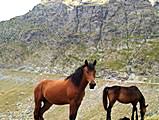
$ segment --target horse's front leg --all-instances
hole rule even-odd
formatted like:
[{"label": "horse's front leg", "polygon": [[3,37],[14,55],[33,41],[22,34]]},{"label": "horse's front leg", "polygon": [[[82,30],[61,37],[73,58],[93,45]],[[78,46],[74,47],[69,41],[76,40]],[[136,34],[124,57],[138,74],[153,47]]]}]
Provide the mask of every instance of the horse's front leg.
[{"label": "horse's front leg", "polygon": [[132,113],[131,120],[134,120],[134,113],[136,110],[137,109],[135,105],[134,104],[132,111]]},{"label": "horse's front leg", "polygon": [[81,103],[82,102],[77,102],[73,100],[72,100],[70,104],[70,109],[69,120],[75,120],[76,118],[78,109]]},{"label": "horse's front leg", "polygon": [[134,109],[133,107],[132,113],[131,120],[134,120]]},{"label": "horse's front leg", "polygon": [[138,120],[138,114],[137,107],[135,107],[136,115],[136,120]]}]

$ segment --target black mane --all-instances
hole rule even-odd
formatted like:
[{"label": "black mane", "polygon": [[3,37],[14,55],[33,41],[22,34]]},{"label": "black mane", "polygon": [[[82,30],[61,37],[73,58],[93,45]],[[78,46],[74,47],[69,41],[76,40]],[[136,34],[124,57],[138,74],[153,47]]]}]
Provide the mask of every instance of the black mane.
[{"label": "black mane", "polygon": [[[79,86],[82,79],[83,73],[83,68],[87,65],[84,65],[80,67],[75,70],[75,72],[68,76],[65,80],[71,80],[74,85]],[[89,63],[87,67],[88,67],[88,70],[95,70],[95,68],[93,64]]]}]

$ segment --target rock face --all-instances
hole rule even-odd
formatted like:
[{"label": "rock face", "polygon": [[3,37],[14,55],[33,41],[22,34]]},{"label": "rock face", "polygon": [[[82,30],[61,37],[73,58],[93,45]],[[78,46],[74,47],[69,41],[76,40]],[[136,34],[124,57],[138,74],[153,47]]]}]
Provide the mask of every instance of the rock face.
[{"label": "rock face", "polygon": [[[43,5],[41,4],[37,5],[34,9],[25,15],[17,18],[15,22],[13,27],[9,26],[8,25],[6,29],[5,22],[1,24],[1,41],[6,39],[3,35],[8,37],[7,39],[11,39],[15,38],[23,41],[31,41],[35,39],[42,40],[42,41],[50,39],[49,36],[59,36],[65,39],[70,39],[70,38],[74,41],[73,37],[79,42],[78,38],[82,36],[85,43],[91,40],[95,44],[101,40],[111,40],[114,38],[124,38],[132,36],[140,36],[151,37],[155,34],[159,34],[155,32],[159,30],[155,27],[156,25],[157,18],[155,14],[154,9],[148,1],[144,0],[110,0],[108,4],[104,5],[92,5],[90,4],[86,5],[72,6],[68,6],[60,2],[51,2]],[[10,35],[4,35],[4,31],[8,32],[7,34],[12,34]]]},{"label": "rock face", "polygon": [[[113,47],[113,40],[121,41],[121,39],[128,40],[136,40],[140,41],[144,39],[155,38],[159,36],[159,19],[157,9],[151,5],[151,3],[147,0],[111,0],[106,4],[94,4],[83,2],[79,5],[75,6],[69,5],[64,4],[63,1],[54,1],[43,4],[39,4],[26,14],[12,19],[8,21],[0,22],[0,37],[1,49],[0,56],[1,54],[0,63],[3,64],[5,63],[13,65],[18,64],[22,65],[26,64],[30,66],[50,67],[55,66],[61,70],[68,64],[75,66],[73,63],[80,62],[85,58],[96,58],[103,57],[103,61],[105,55],[97,52],[100,49],[104,50]],[[125,48],[125,44],[121,44],[121,48],[119,49]],[[17,46],[15,48],[15,41]],[[63,67],[61,69],[61,63]],[[71,63],[66,63],[68,62],[73,62]]]}]

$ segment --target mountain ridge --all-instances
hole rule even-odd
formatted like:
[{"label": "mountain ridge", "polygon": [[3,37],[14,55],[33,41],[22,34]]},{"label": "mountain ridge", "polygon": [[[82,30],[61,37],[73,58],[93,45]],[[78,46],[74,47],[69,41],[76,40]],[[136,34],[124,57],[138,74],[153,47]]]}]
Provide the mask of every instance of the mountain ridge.
[{"label": "mountain ridge", "polygon": [[[17,66],[25,66],[24,69],[27,68],[35,69],[53,72],[54,70],[58,73],[59,72],[70,73],[70,67],[73,68],[77,67],[77,64],[80,64],[84,59],[88,58],[89,60],[96,59],[99,61],[99,69],[105,69],[109,68],[115,70],[127,71],[127,66],[129,62],[140,47],[141,46],[149,46],[150,43],[144,44],[148,39],[158,39],[159,33],[159,22],[157,10],[147,1],[141,0],[133,1],[135,0],[120,1],[111,1],[106,5],[86,4],[88,5],[70,6],[65,4],[61,2],[51,2],[44,4],[40,4],[36,6],[30,11],[26,14],[12,19],[8,21],[2,22],[0,24],[0,42],[2,43],[0,49],[4,52],[0,52],[0,64],[10,65]],[[146,65],[150,66],[151,62],[156,65],[157,63],[156,73],[158,66],[157,57],[153,53],[150,58],[145,57],[150,52],[148,51],[143,55],[137,56],[137,61],[133,67],[144,60]],[[141,48],[140,54],[142,53],[144,48]],[[151,42],[152,45],[157,42]],[[159,49],[157,47],[152,49]],[[20,67],[21,70],[24,67]],[[63,69],[69,67],[65,70]],[[114,56],[118,56],[117,58]]]}]

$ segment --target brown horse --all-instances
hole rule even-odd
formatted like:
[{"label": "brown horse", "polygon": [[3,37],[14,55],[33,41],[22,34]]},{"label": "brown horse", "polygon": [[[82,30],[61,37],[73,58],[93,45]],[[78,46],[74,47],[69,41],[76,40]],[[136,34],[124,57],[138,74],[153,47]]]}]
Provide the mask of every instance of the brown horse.
[{"label": "brown horse", "polygon": [[[136,106],[139,101],[140,105],[140,108],[141,120],[144,120],[144,116],[146,111],[146,107],[149,105],[145,105],[145,99],[141,92],[140,91],[136,86],[125,87],[119,86],[114,86],[110,87],[105,87],[103,91],[103,103],[104,107],[107,112],[107,116],[106,120],[111,120],[111,109],[116,101],[118,101],[125,104],[131,103],[133,106],[132,114],[131,119],[132,120],[134,120],[134,113],[136,110],[136,120],[138,120],[137,106],[136,108]],[[108,103],[107,99],[109,99],[109,104],[107,108],[107,103]]]},{"label": "brown horse", "polygon": [[[70,106],[69,120],[75,120],[76,118],[77,112],[83,98],[85,94],[85,89],[88,83],[89,83],[90,89],[94,89],[95,85],[96,85],[95,80],[95,75],[96,71],[95,70],[96,60],[92,63],[88,63],[87,59],[86,61],[85,59],[85,64],[75,70],[75,72],[63,80],[44,80],[39,83],[36,87],[34,91],[35,108],[34,111],[34,119],[37,120],[44,120],[43,116],[44,112],[48,110],[53,104],[60,105],[69,104]],[[43,105],[42,107],[42,103],[43,101]]]}]

